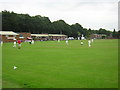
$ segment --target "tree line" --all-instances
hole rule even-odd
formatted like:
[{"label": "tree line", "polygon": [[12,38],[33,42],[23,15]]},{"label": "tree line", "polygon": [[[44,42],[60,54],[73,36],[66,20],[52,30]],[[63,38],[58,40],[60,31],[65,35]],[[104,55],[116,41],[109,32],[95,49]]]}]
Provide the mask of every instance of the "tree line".
[{"label": "tree line", "polygon": [[11,31],[11,30],[15,32],[27,32],[38,34],[46,33],[47,34],[64,34],[69,36],[76,37],[80,36],[82,34],[86,36],[86,37],[90,37],[91,34],[104,34],[108,36],[112,36],[114,38],[118,38],[118,32],[116,32],[114,28],[113,32],[105,29],[101,28],[98,30],[93,30],[89,28],[89,29],[83,27],[78,23],[73,24],[71,25],[67,24],[64,20],[58,20],[53,22],[52,23],[48,17],[42,16],[41,15],[31,16],[28,14],[20,14],[14,13],[12,10],[12,12],[4,10],[5,11],[0,12],[1,14],[2,12],[2,30],[7,31]]}]

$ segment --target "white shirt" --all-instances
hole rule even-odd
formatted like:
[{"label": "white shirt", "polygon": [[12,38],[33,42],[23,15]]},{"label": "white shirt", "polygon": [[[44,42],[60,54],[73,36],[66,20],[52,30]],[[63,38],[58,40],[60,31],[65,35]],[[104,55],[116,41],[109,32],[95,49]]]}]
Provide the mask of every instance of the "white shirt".
[{"label": "white shirt", "polygon": [[88,41],[89,45],[91,42],[89,39]]},{"label": "white shirt", "polygon": [[16,44],[16,42],[13,43]]}]

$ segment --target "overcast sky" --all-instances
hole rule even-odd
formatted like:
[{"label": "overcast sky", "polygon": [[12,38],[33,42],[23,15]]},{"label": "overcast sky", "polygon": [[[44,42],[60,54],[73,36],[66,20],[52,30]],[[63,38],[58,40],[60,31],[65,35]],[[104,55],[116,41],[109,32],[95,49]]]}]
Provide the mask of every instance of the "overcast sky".
[{"label": "overcast sky", "polygon": [[49,18],[52,22],[57,20],[62,19],[67,23],[71,25],[72,24],[78,23],[82,25],[84,28],[88,28],[95,29],[104,28],[108,30],[112,30],[113,31],[114,27],[117,31],[118,29],[118,1],[120,0],[0,0],[0,11],[6,10],[11,11],[13,11],[17,13],[21,13],[26,14],[26,13],[32,16],[37,15],[39,15],[49,17]]}]

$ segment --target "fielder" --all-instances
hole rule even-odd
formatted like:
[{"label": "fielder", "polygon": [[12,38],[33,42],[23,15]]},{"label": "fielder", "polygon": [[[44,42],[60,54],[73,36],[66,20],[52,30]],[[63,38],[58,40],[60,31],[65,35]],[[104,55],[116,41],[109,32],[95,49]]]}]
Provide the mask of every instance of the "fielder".
[{"label": "fielder", "polygon": [[93,44],[93,39],[91,41]]},{"label": "fielder", "polygon": [[60,39],[58,39],[58,44],[60,41]]},{"label": "fielder", "polygon": [[16,41],[14,41],[13,46],[14,47],[16,47]]},{"label": "fielder", "polygon": [[92,41],[88,40],[88,46],[91,47],[91,42]]},{"label": "fielder", "polygon": [[33,39],[31,43],[34,44],[34,40]]},{"label": "fielder", "polygon": [[66,43],[68,46],[68,39],[66,39]]}]

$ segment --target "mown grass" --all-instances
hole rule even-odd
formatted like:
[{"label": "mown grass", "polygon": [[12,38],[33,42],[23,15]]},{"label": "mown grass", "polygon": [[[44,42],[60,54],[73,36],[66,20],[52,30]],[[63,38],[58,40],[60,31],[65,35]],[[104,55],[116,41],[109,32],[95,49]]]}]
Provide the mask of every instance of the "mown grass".
[{"label": "mown grass", "polygon": [[[80,41],[76,40],[72,40],[74,41],[69,41],[69,45],[66,45],[64,40],[59,43],[56,41],[51,41],[37,42],[36,41],[34,45],[31,45],[27,43],[22,43],[22,47],[21,49],[13,48],[13,43],[4,43],[3,49],[2,54],[3,52],[3,88],[117,88],[118,86],[118,40],[95,40],[90,48],[88,47],[87,40],[85,41],[83,46],[80,45]],[[14,65],[18,67],[17,70],[13,70]]]},{"label": "mown grass", "polygon": [[0,45],[0,89],[2,89],[2,47]]}]

